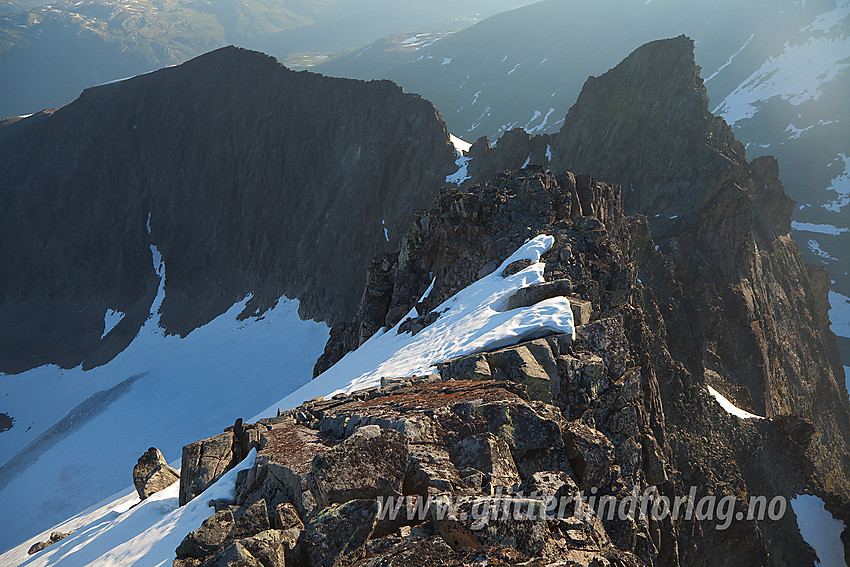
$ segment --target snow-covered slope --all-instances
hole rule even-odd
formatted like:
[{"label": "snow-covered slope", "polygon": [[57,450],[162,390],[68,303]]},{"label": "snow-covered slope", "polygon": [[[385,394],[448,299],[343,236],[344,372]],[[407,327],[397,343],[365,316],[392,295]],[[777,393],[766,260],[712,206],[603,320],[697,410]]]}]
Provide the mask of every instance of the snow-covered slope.
[{"label": "snow-covered slope", "polygon": [[[298,405],[308,399],[379,385],[381,377],[432,373],[432,364],[457,356],[506,345],[554,332],[574,333],[574,325],[569,301],[564,298],[549,299],[530,307],[504,311],[508,298],[519,289],[543,281],[544,264],[540,260],[541,255],[553,245],[552,236],[538,236],[525,244],[504,262],[500,268],[455,295],[435,310],[442,313],[438,320],[416,335],[398,332],[398,326],[377,334],[326,372],[253,417],[252,421]],[[231,471],[214,486],[183,508],[177,509],[176,484],[140,505],[129,509],[138,499],[131,487],[67,521],[48,529],[0,556],[0,565],[169,565],[174,557],[174,549],[185,534],[196,528],[212,510],[206,503],[212,496],[232,490],[236,472]],[[238,415],[247,415],[252,399],[242,400],[241,395],[231,395],[233,407],[216,408],[216,423],[205,422],[194,438],[160,439],[160,447],[168,458],[179,453],[182,444],[217,433]],[[74,529],[74,534],[31,558],[26,551],[34,542],[46,539],[52,531],[68,531]],[[504,266],[521,259],[530,259],[534,264],[506,278],[501,276]],[[157,432],[154,423],[151,428],[139,426],[137,437],[141,447],[152,443]],[[132,462],[127,462],[122,470],[110,472],[118,486],[129,484]],[[263,372],[244,369],[239,379],[255,379]],[[186,409],[200,419],[206,407]],[[56,486],[45,492],[48,497],[55,496]],[[38,491],[38,487],[31,484],[26,489]],[[315,345],[323,346],[324,341],[318,340]],[[277,393],[286,393],[284,386]]]},{"label": "snow-covered slope", "polygon": [[247,417],[267,406],[271,401],[309,381],[313,365],[329,335],[326,325],[299,319],[298,302],[284,298],[262,317],[236,320],[248,299],[235,305],[216,319],[183,338],[173,335],[166,336],[158,324],[158,311],[167,291],[165,268],[156,249],[152,248],[161,283],[149,318],[131,345],[108,364],[84,372],[80,367],[69,370],[47,365],[18,375],[0,375],[3,385],[2,409],[15,419],[13,428],[0,434],[0,509],[14,514],[15,522],[5,522],[0,534],[0,550],[5,550],[127,486],[137,459],[150,445],[159,447],[168,461],[179,460],[182,446],[230,425],[237,416]]}]

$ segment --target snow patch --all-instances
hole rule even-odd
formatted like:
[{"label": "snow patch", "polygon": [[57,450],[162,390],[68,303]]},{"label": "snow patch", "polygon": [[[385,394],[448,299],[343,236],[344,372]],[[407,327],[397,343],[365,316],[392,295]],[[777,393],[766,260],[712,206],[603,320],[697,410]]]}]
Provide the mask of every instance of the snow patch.
[{"label": "snow patch", "polygon": [[723,409],[728,413],[736,416],[742,419],[764,419],[764,418],[748,412],[737,407],[721,394],[710,386],[707,386],[709,392],[716,400]]},{"label": "snow patch", "polygon": [[827,191],[835,192],[839,197],[823,205],[824,208],[833,212],[839,212],[844,207],[850,204],[850,157],[844,154],[840,154],[830,165],[840,161],[844,164],[844,172],[832,179]]},{"label": "snow patch", "polygon": [[828,296],[830,305],[829,316],[831,323],[830,328],[835,335],[850,338],[850,298],[836,291],[830,290]]},{"label": "snow patch", "polygon": [[17,565],[25,562],[30,566],[76,567],[85,565],[96,566],[169,565],[174,557],[174,551],[186,534],[197,529],[213,510],[207,504],[212,499],[234,499],[236,476],[242,470],[253,467],[257,452],[253,448],[247,457],[201,494],[182,507],[178,507],[179,481],[141,502],[135,491],[125,491],[115,500],[82,513],[52,530],[73,531],[73,534],[33,556],[27,556],[28,545],[48,538],[50,530],[0,556],[0,565]]},{"label": "snow patch", "polygon": [[450,139],[455,148],[459,155],[468,152],[472,145],[472,144],[465,141],[455,136],[450,134]]},{"label": "snow patch", "polygon": [[825,224],[803,223],[792,220],[791,225],[792,229],[800,231],[812,232],[834,236],[837,236],[843,233],[850,231],[848,228],[839,228],[829,224]]},{"label": "snow patch", "polygon": [[816,552],[818,559],[817,564],[825,566],[834,566],[845,565],[844,548],[840,535],[845,528],[844,522],[833,517],[831,513],[826,509],[823,500],[813,495],[803,494],[791,499],[791,505],[797,518],[798,528],[802,537]]},{"label": "snow patch", "polygon": [[[328,326],[312,321],[302,321],[298,315],[298,302],[282,298],[275,307],[259,317],[238,318],[246,306],[249,296],[206,325],[182,337],[166,334],[159,324],[159,311],[166,294],[166,267],[158,248],[151,244],[152,263],[161,280],[147,319],[130,345],[109,363],[89,370],[48,365],[13,375],[0,375],[4,385],[4,410],[15,416],[21,426],[0,434],[0,510],[14,511],[15,519],[0,530],[0,550],[5,550],[40,531],[73,515],[125,486],[134,461],[150,446],[158,446],[169,460],[179,459],[182,446],[221,430],[237,416],[254,413],[281,396],[310,381],[313,365],[328,338]],[[244,381],[237,396],[233,396],[234,380]],[[130,379],[126,388],[118,387]]]},{"label": "snow patch", "polygon": [[445,182],[459,185],[470,178],[468,171],[468,164],[471,158],[463,156],[459,156],[455,162],[459,169],[453,174],[448,175]]},{"label": "snow patch", "polygon": [[533,116],[529,121],[524,128],[529,134],[533,134],[541,131],[547,126],[548,120],[555,110],[555,108],[549,108],[547,112],[543,117],[541,123],[534,127],[530,127],[531,123],[533,122],[543,114],[539,111],[535,109]]},{"label": "snow patch", "polygon": [[828,253],[822,249],[818,241],[814,239],[810,239],[807,244],[811,252],[822,258],[830,260],[838,260],[837,258],[833,257]]},{"label": "snow patch", "polygon": [[446,65],[450,64],[452,60],[450,57],[446,57],[445,59],[444,57],[442,64],[440,65]]},{"label": "snow patch", "polygon": [[102,340],[123,318],[125,314],[119,311],[108,308],[104,316],[104,330],[100,338]]},{"label": "snow patch", "polygon": [[850,16],[850,0],[836,0],[836,8],[828,12],[823,13],[817,16],[813,22],[808,26],[801,29],[801,32],[821,31],[826,32],[830,31]]}]

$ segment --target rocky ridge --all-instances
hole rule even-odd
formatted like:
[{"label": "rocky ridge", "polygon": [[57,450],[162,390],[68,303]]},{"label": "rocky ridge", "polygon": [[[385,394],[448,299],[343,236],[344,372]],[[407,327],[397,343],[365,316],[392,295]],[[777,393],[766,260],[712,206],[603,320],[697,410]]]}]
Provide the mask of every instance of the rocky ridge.
[{"label": "rocky ridge", "polygon": [[[497,520],[475,527],[470,518],[441,519],[433,499],[465,497],[481,503],[504,497],[531,507],[542,506],[554,495],[576,497],[578,490],[619,499],[655,486],[658,497],[683,500],[694,485],[698,499],[709,494],[734,499],[734,510],[746,513],[750,495],[791,497],[808,491],[821,497],[835,516],[850,522],[847,495],[829,484],[831,471],[821,468],[827,442],[808,418],[790,413],[744,421],[725,412],[706,389],[709,384],[723,385],[677,361],[669,316],[647,276],[649,265],[677,284],[664,253],[656,249],[646,217],[624,215],[620,187],[566,173],[556,176],[539,167],[505,173],[467,190],[444,189],[434,208],[419,215],[396,258],[376,261],[357,321],[334,338],[358,341],[363,331],[400,322],[389,318],[396,300],[421,297],[425,283],[436,276],[435,288],[417,310],[428,314],[461,285],[492,271],[522,241],[543,231],[556,239],[543,258],[547,282],[519,290],[511,300],[517,307],[568,294],[578,326],[576,336],[557,335],[442,362],[431,376],[386,378],[378,388],[313,401],[256,424],[235,426],[222,434],[185,448],[181,484],[202,490],[255,447],[258,451],[254,467],[239,476],[234,502],[210,502],[219,511],[178,548],[175,566],[228,565],[254,560],[269,566],[255,539],[279,541],[286,565],[415,565],[425,556],[443,565],[498,564],[557,565],[802,565],[814,563],[814,554],[801,538],[793,512],[778,520],[736,520],[724,531],[711,519],[598,518],[576,514],[536,521]],[[393,523],[379,517],[376,497],[432,498],[428,513],[417,521]],[[413,332],[429,323],[419,317],[388,332]],[[195,541],[208,541],[215,532],[217,543],[197,553]],[[248,537],[241,526],[246,522],[263,529]],[[197,454],[215,455],[210,462],[198,462]],[[507,266],[507,276],[526,266]]]}]

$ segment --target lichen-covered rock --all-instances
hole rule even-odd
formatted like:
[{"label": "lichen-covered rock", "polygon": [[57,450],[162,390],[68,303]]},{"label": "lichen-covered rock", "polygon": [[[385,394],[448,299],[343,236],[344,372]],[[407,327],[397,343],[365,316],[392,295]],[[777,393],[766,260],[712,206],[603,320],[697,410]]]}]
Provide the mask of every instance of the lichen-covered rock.
[{"label": "lichen-covered rock", "polygon": [[315,484],[318,503],[322,507],[351,500],[366,499],[388,496],[399,495],[408,463],[408,438],[394,430],[382,429],[374,424],[360,428],[350,437],[337,446],[315,457],[312,462],[313,478]]},{"label": "lichen-covered rock", "polygon": [[283,532],[278,530],[267,530],[250,537],[239,540],[239,544],[254,558],[264,567],[285,567],[286,563],[286,557],[284,552],[286,539]]},{"label": "lichen-covered rock", "polygon": [[339,567],[350,564],[365,555],[365,546],[374,528],[379,505],[376,500],[353,500],[342,504],[333,504],[318,511],[307,523],[304,533],[305,551],[312,567]]},{"label": "lichen-covered rock", "polygon": [[272,429],[261,433],[261,448],[257,455],[254,466],[250,471],[237,494],[237,501],[248,502],[263,495],[274,510],[278,503],[291,502],[299,515],[303,519],[312,511],[316,504],[312,491],[312,459],[329,448],[319,440],[318,432],[288,419],[272,425]]},{"label": "lichen-covered rock", "polygon": [[261,499],[249,505],[247,504],[234,515],[235,519],[235,524],[229,537],[236,539],[246,538],[258,533],[266,531],[271,527],[265,500]]},{"label": "lichen-covered rock", "polygon": [[211,517],[206,519],[198,529],[186,535],[177,548],[176,553],[178,559],[192,558],[197,559],[202,559],[217,552],[231,534],[235,525],[235,521],[231,510],[227,509],[215,513]]},{"label": "lichen-covered rock", "polygon": [[488,380],[492,378],[492,373],[486,356],[482,354],[474,354],[467,356],[461,357],[442,362],[437,365],[441,375],[444,380]]},{"label": "lichen-covered rock", "polygon": [[[520,454],[524,452],[554,448],[563,446],[561,426],[558,420],[546,418],[525,403],[517,402],[513,403],[496,403],[484,404],[475,409],[483,416],[490,431],[506,442],[513,451]],[[556,414],[558,409],[543,405],[553,409]]]},{"label": "lichen-covered rock", "polygon": [[520,479],[508,444],[502,439],[490,433],[484,433],[465,438],[451,449],[452,460],[458,469],[472,468],[488,475],[489,484],[493,487],[511,487],[518,483]]},{"label": "lichen-covered rock", "polygon": [[487,357],[494,379],[512,380],[525,386],[530,396],[534,399],[551,402],[553,389],[557,392],[559,385],[553,386],[551,377],[525,346],[516,346],[499,350],[488,354]]},{"label": "lichen-covered rock", "polygon": [[133,470],[133,481],[139,495],[142,500],[178,481],[180,477],[179,473],[168,465],[160,451],[156,447],[151,447],[140,457]]},{"label": "lichen-covered rock", "polygon": [[291,503],[282,503],[277,506],[275,512],[274,524],[275,529],[286,530],[294,528],[299,529],[303,529],[304,525],[295,508]]},{"label": "lichen-covered rock", "polygon": [[563,434],[563,438],[571,465],[580,481],[580,486],[586,490],[592,487],[600,487],[605,485],[605,479],[612,473],[615,461],[613,445],[604,434],[582,423],[577,421],[569,423]]},{"label": "lichen-covered rock", "polygon": [[242,542],[238,541],[232,543],[225,549],[213,557],[204,564],[205,567],[266,567],[246,549]]}]

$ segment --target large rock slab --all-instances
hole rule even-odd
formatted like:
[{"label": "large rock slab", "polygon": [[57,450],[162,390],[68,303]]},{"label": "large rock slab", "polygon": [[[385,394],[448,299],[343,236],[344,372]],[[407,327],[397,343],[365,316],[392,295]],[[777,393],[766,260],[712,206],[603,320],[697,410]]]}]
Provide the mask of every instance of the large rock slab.
[{"label": "large rock slab", "polygon": [[179,505],[183,506],[215,482],[226,472],[235,465],[233,452],[234,444],[234,434],[227,432],[183,447],[180,478]]},{"label": "large rock slab", "polygon": [[156,447],[151,447],[140,457],[133,470],[133,481],[139,496],[143,500],[178,481],[180,477],[179,473],[168,465],[160,451]]}]

